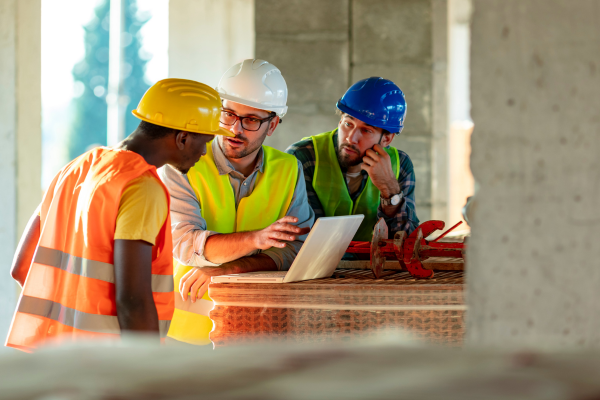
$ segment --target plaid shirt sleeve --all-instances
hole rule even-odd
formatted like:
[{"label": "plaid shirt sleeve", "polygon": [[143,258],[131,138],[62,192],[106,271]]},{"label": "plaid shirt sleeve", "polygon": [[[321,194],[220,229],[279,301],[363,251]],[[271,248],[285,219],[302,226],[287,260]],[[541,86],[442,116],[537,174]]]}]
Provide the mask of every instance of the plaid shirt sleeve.
[{"label": "plaid shirt sleeve", "polygon": [[388,217],[384,214],[380,204],[378,211],[378,218],[384,218],[388,227],[389,233],[389,237],[393,238],[396,232],[400,231],[404,231],[409,235],[418,227],[419,221],[416,212],[414,192],[415,192],[415,175],[413,165],[409,156],[402,151],[398,150],[399,155],[400,169],[398,180],[403,196],[400,206],[395,216]]},{"label": "plaid shirt sleeve", "polygon": [[293,155],[299,160],[302,165],[306,184],[306,190],[309,203],[315,214],[315,220],[321,217],[325,217],[324,209],[313,187],[312,183],[314,175],[316,163],[316,158],[312,139],[307,139],[295,143],[291,145],[286,149],[286,153]]}]

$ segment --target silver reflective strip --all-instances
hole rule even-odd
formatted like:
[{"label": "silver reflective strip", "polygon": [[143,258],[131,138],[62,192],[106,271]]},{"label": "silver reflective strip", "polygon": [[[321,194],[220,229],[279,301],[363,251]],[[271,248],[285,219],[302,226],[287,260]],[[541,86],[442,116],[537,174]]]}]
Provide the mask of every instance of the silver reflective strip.
[{"label": "silver reflective strip", "polygon": [[160,337],[162,338],[166,337],[169,329],[170,328],[171,320],[159,320],[159,327]]},{"label": "silver reflective strip", "polygon": [[174,292],[174,280],[173,275],[164,275],[152,274],[152,292],[159,292],[163,293],[168,292]]},{"label": "silver reflective strip", "polygon": [[[34,262],[58,268],[67,272],[89,278],[96,279],[111,283],[115,283],[114,270],[113,264],[96,261],[78,257],[63,252],[59,250],[47,248],[39,246],[35,256]],[[152,274],[152,292],[172,292],[174,289],[174,281],[172,275],[158,275]]]},{"label": "silver reflective strip", "polygon": [[[51,319],[74,328],[90,332],[103,333],[120,334],[120,327],[116,316],[111,316],[91,314],[76,310],[50,300],[37,298],[23,295],[18,306],[18,311],[24,313],[31,314]],[[161,338],[166,336],[170,327],[171,320],[159,320],[159,330]]]},{"label": "silver reflective strip", "polygon": [[77,257],[63,252],[59,250],[46,248],[39,245],[33,262],[58,268],[67,272],[89,278],[96,279],[111,283],[115,283],[114,270],[114,266],[111,264]]},{"label": "silver reflective strip", "polygon": [[50,300],[37,298],[23,295],[18,306],[18,311],[24,313],[32,314],[51,319],[68,326],[78,329],[91,332],[104,333],[120,334],[120,327],[116,316],[109,316],[105,315],[91,314],[76,310]]}]

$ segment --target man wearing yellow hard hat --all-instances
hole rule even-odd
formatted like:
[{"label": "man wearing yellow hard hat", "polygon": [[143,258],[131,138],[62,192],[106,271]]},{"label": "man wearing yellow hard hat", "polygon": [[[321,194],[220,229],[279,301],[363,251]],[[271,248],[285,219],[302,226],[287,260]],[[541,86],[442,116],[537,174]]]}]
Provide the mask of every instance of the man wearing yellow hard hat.
[{"label": "man wearing yellow hard hat", "polygon": [[308,203],[302,167],[295,157],[263,145],[265,138],[272,135],[286,112],[287,86],[280,72],[274,65],[262,60],[246,60],[229,69],[222,77],[217,87],[222,100],[220,127],[231,132],[232,137],[220,136],[208,147],[207,154],[186,174],[182,174],[172,167],[166,166],[158,172],[171,193],[171,212],[175,267],[175,312],[168,336],[178,341],[199,345],[210,343],[209,334],[213,326],[208,314],[214,305],[206,292],[211,276],[265,270],[288,270],[314,221],[314,214]]},{"label": "man wearing yellow hard hat", "polygon": [[172,246],[170,227],[168,190],[159,179],[156,169],[168,163],[181,172],[189,170],[206,152],[206,144],[216,135],[234,136],[228,131],[220,128],[221,100],[215,89],[194,81],[178,79],[166,79],[155,84],[145,94],[133,114],[142,120],[137,129],[127,138],[113,148],[99,147],[89,151],[72,161],[55,176],[39,208],[28,224],[14,258],[11,274],[23,288],[5,345],[31,353],[48,342],[119,338],[124,331],[145,332],[165,337],[170,325],[174,308]]}]

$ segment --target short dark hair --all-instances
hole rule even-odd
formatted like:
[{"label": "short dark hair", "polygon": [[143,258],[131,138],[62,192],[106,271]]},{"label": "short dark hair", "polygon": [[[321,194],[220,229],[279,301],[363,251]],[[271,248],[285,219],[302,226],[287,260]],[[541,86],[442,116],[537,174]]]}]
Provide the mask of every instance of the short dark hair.
[{"label": "short dark hair", "polygon": [[[347,114],[336,108],[336,114],[342,117]],[[383,134],[388,134],[392,132],[389,132],[389,131],[382,128],[378,128],[381,129]]]},{"label": "short dark hair", "polygon": [[139,131],[150,137],[152,139],[158,139],[163,138],[172,134],[178,132],[178,130],[157,125],[145,121],[141,121],[137,129]]}]

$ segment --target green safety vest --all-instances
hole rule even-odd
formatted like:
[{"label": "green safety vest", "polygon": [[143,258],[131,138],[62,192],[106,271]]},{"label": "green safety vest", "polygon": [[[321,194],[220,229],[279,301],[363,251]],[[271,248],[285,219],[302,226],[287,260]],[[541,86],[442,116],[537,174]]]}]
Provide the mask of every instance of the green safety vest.
[{"label": "green safety vest", "polygon": [[[365,186],[356,201],[352,201],[346,182],[339,164],[333,141],[333,137],[337,129],[310,137],[313,142],[316,159],[316,165],[312,185],[323,207],[326,216],[336,216],[364,214],[364,219],[353,239],[357,241],[371,241],[373,233],[373,228],[377,221],[377,212],[380,202],[380,191],[372,182],[369,176]],[[399,175],[399,155],[397,149],[388,147],[384,149],[390,157],[393,170],[397,180]]]},{"label": "green safety vest", "polygon": [[[191,186],[200,203],[202,216],[206,221],[208,230],[221,233],[230,233],[263,229],[286,215],[292,200],[298,177],[298,166],[296,157],[263,145],[264,161],[264,173],[258,172],[253,191],[250,195],[240,200],[236,211],[235,198],[228,173],[220,176],[213,157],[212,144],[207,144],[207,154],[186,174]],[[207,293],[192,305],[190,299],[184,303],[179,292],[179,283],[182,277],[193,268],[182,264],[174,260],[175,309],[168,336],[187,343],[201,345],[210,344],[209,334],[213,326],[208,314],[212,306],[208,302],[212,302]]]}]

